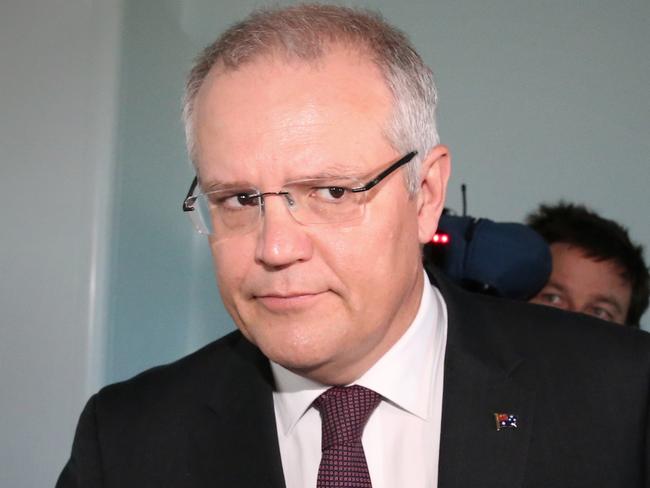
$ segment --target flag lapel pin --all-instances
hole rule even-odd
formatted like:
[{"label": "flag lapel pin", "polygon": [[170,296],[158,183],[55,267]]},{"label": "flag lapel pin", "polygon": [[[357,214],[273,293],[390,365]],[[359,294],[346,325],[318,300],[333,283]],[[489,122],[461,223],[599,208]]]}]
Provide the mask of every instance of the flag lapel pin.
[{"label": "flag lapel pin", "polygon": [[517,421],[518,423],[517,415],[508,413],[494,413],[495,420],[496,424],[496,430],[499,431],[503,429],[510,429],[517,428]]}]

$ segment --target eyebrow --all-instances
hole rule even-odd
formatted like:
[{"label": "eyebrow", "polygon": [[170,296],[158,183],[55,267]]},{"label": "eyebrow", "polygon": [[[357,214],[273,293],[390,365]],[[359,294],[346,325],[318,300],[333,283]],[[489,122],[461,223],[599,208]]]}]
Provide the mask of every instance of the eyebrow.
[{"label": "eyebrow", "polygon": [[199,180],[199,185],[202,192],[206,193],[216,191],[230,190],[237,189],[252,189],[256,186],[248,182],[243,181],[223,182],[219,180],[213,179],[214,180],[209,180],[205,183]]},{"label": "eyebrow", "polygon": [[544,287],[541,291],[543,291],[547,288],[553,288],[561,292],[565,292],[568,290],[564,286],[560,284],[553,281],[549,281]]},{"label": "eyebrow", "polygon": [[[373,174],[372,172],[360,174],[357,168],[351,168],[350,166],[336,165],[332,165],[327,169],[314,174],[299,176],[286,180],[283,185],[289,184],[295,182],[316,180],[338,178],[353,178],[363,180]],[[205,193],[214,191],[218,191],[238,189],[259,189],[256,185],[244,180],[239,180],[227,182],[216,179],[208,180],[204,182],[199,179],[199,184],[201,191]]]}]

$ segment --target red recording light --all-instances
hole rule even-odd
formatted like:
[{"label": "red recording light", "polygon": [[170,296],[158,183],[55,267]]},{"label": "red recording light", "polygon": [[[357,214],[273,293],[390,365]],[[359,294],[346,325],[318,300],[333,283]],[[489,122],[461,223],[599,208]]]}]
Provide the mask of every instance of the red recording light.
[{"label": "red recording light", "polygon": [[448,234],[444,233],[435,233],[433,237],[431,242],[435,244],[447,244],[450,242],[450,238]]}]

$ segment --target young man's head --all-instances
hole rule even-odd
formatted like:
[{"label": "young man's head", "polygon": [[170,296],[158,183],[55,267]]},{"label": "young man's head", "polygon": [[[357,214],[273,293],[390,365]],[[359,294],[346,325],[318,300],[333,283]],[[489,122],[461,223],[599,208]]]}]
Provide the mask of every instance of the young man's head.
[{"label": "young man's head", "polygon": [[553,269],[547,285],[530,301],[591,315],[623,325],[638,326],[641,317],[648,306],[649,292],[649,272],[643,257],[642,247],[631,242],[626,229],[616,222],[604,218],[583,206],[561,202],[555,205],[541,205],[537,211],[527,217],[527,223],[544,237],[550,246],[553,259]]}]

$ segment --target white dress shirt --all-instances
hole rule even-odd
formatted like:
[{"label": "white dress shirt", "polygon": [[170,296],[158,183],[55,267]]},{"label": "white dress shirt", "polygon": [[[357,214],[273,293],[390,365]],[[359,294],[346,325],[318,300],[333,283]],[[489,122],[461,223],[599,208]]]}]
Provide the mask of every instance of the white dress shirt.
[{"label": "white dress shirt", "polygon": [[[447,312],[442,296],[425,275],[422,297],[415,319],[404,334],[385,355],[378,360],[363,376],[353,383],[369,388],[382,395],[383,399],[370,417],[363,433],[362,440],[373,488],[393,488],[403,486],[411,488],[437,488],[442,400],[444,357],[447,329]],[[283,470],[287,488],[315,488],[321,456],[321,422],[319,413],[311,404],[327,387],[295,374],[272,361],[271,365],[277,387],[273,399]]]}]

